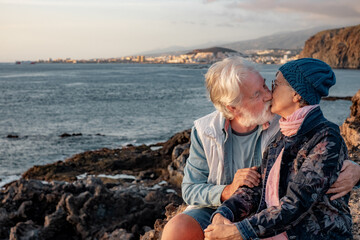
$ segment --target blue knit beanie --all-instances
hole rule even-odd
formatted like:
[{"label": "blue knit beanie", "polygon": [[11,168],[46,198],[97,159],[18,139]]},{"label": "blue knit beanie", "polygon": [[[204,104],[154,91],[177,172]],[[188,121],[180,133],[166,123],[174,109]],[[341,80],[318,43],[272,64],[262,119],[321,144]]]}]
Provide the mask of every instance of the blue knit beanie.
[{"label": "blue knit beanie", "polygon": [[335,84],[336,78],[334,73],[329,65],[322,61],[317,59],[309,58],[304,58],[292,61],[291,61],[281,66],[279,70],[291,86],[303,99],[307,101],[310,105],[319,104],[321,97],[327,96],[329,92],[329,88]]}]

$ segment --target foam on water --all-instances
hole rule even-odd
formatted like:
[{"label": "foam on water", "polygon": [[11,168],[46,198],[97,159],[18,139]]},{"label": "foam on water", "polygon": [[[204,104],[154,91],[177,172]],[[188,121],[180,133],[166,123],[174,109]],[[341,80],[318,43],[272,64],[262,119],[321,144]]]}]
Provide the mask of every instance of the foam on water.
[{"label": "foam on water", "polygon": [[0,189],[2,189],[4,185],[8,184],[9,183],[17,180],[20,179],[21,176],[19,175],[11,175],[9,176],[0,176]]}]

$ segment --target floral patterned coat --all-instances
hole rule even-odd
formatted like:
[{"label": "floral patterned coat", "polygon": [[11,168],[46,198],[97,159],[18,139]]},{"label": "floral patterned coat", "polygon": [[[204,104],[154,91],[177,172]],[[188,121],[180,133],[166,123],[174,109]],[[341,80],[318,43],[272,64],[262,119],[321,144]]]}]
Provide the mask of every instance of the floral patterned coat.
[{"label": "floral patterned coat", "polygon": [[[289,137],[285,136],[280,133],[265,151],[261,168],[262,184],[254,188],[243,187],[238,189],[231,198],[224,202],[213,215],[220,213],[225,217],[234,222],[244,239],[253,239],[270,237],[285,231],[289,239],[352,239],[352,219],[348,206],[349,194],[330,202],[331,195],[325,193],[336,180],[340,172],[343,162],[347,157],[347,149],[343,139],[340,134],[338,126],[325,119],[319,107],[316,107],[306,116],[296,135]],[[280,206],[266,208],[265,197],[265,187],[270,170],[283,147],[284,151],[281,164],[279,190]]]}]

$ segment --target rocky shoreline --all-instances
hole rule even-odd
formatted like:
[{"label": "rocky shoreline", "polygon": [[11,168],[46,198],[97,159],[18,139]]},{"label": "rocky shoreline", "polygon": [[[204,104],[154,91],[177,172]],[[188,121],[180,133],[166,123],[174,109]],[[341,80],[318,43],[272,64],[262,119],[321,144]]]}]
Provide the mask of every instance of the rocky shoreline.
[{"label": "rocky shoreline", "polygon": [[[7,184],[0,193],[0,239],[130,239],[154,240],[160,238],[163,227],[170,218],[178,212],[182,212],[185,206],[181,197],[180,187],[182,179],[184,166],[189,153],[190,139],[190,129],[175,135],[166,142],[148,146],[144,145],[135,147],[130,145],[120,149],[103,149],[81,153],[63,161],[41,166],[34,166],[23,174],[22,179]],[[356,161],[360,158],[360,89],[352,99],[351,115],[341,127],[342,134],[346,140],[351,157]],[[354,224],[353,229],[354,239],[360,239],[360,189],[352,192],[350,203]]]}]

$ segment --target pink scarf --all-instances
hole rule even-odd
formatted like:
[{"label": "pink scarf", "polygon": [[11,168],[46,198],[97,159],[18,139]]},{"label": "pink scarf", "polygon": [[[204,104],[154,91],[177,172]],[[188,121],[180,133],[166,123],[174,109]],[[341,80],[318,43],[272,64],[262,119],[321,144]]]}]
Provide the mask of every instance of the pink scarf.
[{"label": "pink scarf", "polygon": [[280,127],[280,131],[286,136],[291,136],[296,134],[304,119],[308,113],[319,105],[308,105],[297,110],[286,118],[286,119],[282,117],[279,121]]},{"label": "pink scarf", "polygon": [[[284,147],[280,153],[275,162],[271,170],[270,171],[265,191],[265,199],[268,208],[274,206],[279,206],[280,204],[278,192],[279,190],[279,182],[281,162],[282,157],[284,149]],[[281,118],[279,122],[280,124],[280,131],[286,136],[291,136],[296,134],[302,123],[307,114],[313,109],[319,105],[312,105],[306,106],[301,108],[297,110],[285,119],[286,118]],[[288,240],[286,232],[284,232],[272,237],[265,239],[269,240]]]}]

